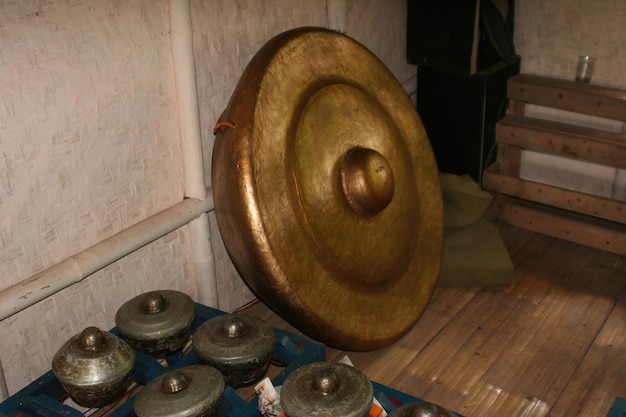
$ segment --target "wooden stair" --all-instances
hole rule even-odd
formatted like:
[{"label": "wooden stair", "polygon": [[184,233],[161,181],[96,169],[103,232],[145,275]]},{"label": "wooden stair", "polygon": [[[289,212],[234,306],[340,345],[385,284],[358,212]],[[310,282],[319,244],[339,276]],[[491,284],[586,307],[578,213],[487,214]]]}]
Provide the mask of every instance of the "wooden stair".
[{"label": "wooden stair", "polygon": [[626,122],[626,91],[576,82],[523,74],[509,78],[508,87],[509,108],[507,116],[498,122],[496,129],[496,141],[498,145],[497,161],[483,172],[483,188],[495,194],[494,210],[502,222],[599,249],[626,256],[626,202],[520,178],[521,154],[525,150],[588,162],[619,169],[626,169],[626,134],[529,117],[526,114],[526,105],[530,104]]}]

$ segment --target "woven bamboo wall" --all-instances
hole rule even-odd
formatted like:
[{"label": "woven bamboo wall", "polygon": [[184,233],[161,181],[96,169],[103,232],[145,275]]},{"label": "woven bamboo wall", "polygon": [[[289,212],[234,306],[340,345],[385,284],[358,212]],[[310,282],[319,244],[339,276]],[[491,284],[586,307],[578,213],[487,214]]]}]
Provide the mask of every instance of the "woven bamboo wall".
[{"label": "woven bamboo wall", "polygon": [[[0,205],[0,288],[6,288],[181,200],[183,194],[181,155],[171,66],[166,1],[31,1],[9,0],[0,3]],[[46,300],[3,321],[0,326],[0,356],[11,393],[49,369],[52,355],[64,341],[88,325],[111,328],[116,310],[127,297],[158,287],[174,288],[195,296],[195,283],[187,278],[188,258],[187,230],[181,229]]]},{"label": "woven bamboo wall", "polygon": [[[172,68],[167,0],[128,0],[124,1],[6,0],[0,3],[0,211],[0,291],[180,201],[183,196],[183,167]],[[190,259],[189,233],[185,226],[53,296],[0,322],[0,356],[11,395],[50,368],[51,358],[62,343],[88,325],[111,329],[118,306],[133,296],[150,290],[166,288],[184,291],[196,299],[198,295]],[[191,5],[206,181],[210,183],[210,164],[213,141],[212,127],[225,106],[244,66],[266,40],[286,29],[303,25],[327,26],[326,0],[191,0]],[[415,68],[404,61],[405,0],[349,1],[346,31],[378,54],[400,80],[414,75]],[[212,241],[215,251],[220,307],[230,311],[253,298],[232,266],[212,218]]]},{"label": "woven bamboo wall", "polygon": [[573,80],[575,76],[577,55],[591,55],[597,58],[592,82],[622,89],[626,88],[626,78],[624,70],[626,66],[626,56],[624,42],[626,35],[626,3],[621,0],[596,0],[592,1],[578,0],[516,0],[515,39],[517,50],[522,56],[522,71],[526,73],[549,76]]}]

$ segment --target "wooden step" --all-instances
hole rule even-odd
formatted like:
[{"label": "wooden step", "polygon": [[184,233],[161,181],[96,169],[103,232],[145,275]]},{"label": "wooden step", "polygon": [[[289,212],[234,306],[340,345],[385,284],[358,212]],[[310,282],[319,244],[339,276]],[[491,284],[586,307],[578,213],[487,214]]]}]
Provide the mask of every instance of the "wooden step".
[{"label": "wooden step", "polygon": [[536,203],[499,194],[494,200],[493,209],[502,222],[519,227],[590,247],[621,255],[626,255],[626,228],[623,224],[607,221]]},{"label": "wooden step", "polygon": [[626,169],[626,135],[587,127],[578,126],[541,119],[519,116],[507,116],[497,123],[496,132],[496,143],[513,145],[523,149],[591,162],[617,168]]},{"label": "wooden step", "polygon": [[483,187],[487,190],[517,198],[533,201],[538,203],[595,217],[626,225],[626,202],[566,189],[559,187],[523,179],[516,176],[507,175],[500,171],[500,164],[496,162],[483,172]]},{"label": "wooden step", "polygon": [[520,74],[508,79],[508,98],[515,100],[519,100],[526,103],[549,107],[621,121],[626,121],[626,91],[618,89],[588,84],[526,74]]}]

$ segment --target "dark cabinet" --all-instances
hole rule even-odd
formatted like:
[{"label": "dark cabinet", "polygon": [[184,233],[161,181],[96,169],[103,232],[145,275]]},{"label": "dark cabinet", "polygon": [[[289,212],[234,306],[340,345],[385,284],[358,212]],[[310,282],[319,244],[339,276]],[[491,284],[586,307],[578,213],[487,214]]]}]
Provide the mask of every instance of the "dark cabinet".
[{"label": "dark cabinet", "polygon": [[507,79],[520,72],[520,57],[516,54],[513,42],[514,0],[407,0],[407,60],[417,65],[417,108],[430,139],[440,171],[462,175],[466,173],[482,185],[482,171],[496,158],[495,129],[497,121],[504,116],[507,105]]},{"label": "dark cabinet", "polygon": [[482,185],[482,171],[496,160],[495,128],[497,123],[505,114],[507,106],[507,80],[520,71],[520,58],[511,63],[500,61],[477,73],[471,74],[453,70],[422,65],[417,68],[417,109],[429,137],[440,171],[459,175],[468,174]]}]

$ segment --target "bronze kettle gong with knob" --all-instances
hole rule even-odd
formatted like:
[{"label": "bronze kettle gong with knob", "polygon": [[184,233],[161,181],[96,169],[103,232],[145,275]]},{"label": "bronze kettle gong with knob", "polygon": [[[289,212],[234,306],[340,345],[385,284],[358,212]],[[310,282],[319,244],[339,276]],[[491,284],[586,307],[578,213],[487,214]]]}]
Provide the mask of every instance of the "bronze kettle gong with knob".
[{"label": "bronze kettle gong with knob", "polygon": [[243,279],[261,300],[304,333],[331,346],[349,350],[373,350],[396,341],[412,327],[429,303],[441,266],[443,235],[443,209],[436,162],[421,120],[400,83],[375,55],[350,37],[322,28],[298,28],[282,33],[268,41],[251,60],[240,79],[215,131],[212,178],[216,217],[225,246]]},{"label": "bronze kettle gong with knob", "polygon": [[286,378],[280,392],[280,400],[284,414],[288,417],[367,417],[373,404],[373,386],[365,374],[351,366],[339,363],[321,362],[315,362],[303,366],[297,369]]}]

